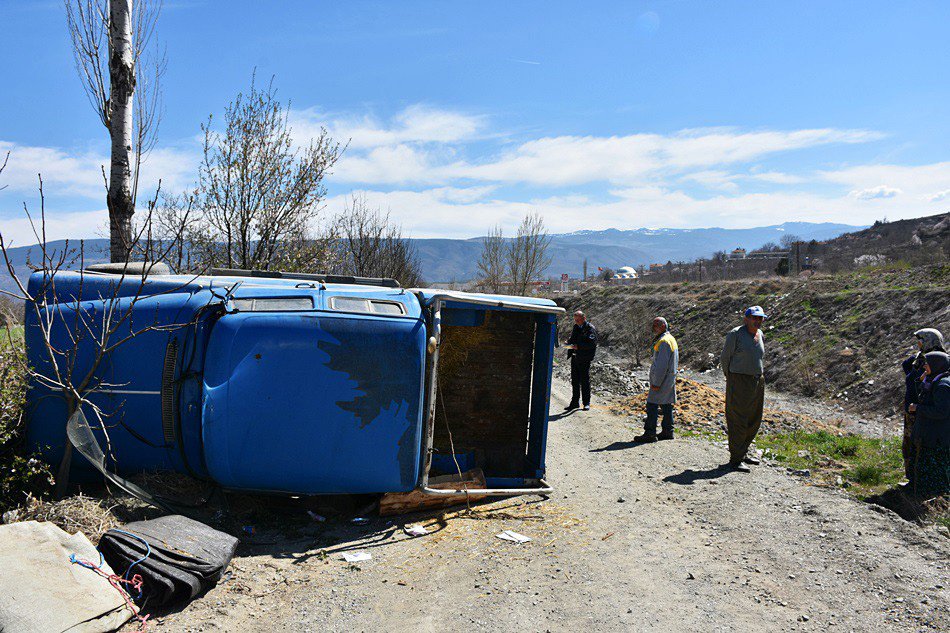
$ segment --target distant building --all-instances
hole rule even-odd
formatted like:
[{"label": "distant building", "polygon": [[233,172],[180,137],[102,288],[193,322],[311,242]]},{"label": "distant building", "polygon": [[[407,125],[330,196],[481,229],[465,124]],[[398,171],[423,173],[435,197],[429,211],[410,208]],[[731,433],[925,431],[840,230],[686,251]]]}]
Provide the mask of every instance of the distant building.
[{"label": "distant building", "polygon": [[753,251],[747,255],[747,259],[780,259],[789,257],[789,251]]},{"label": "distant building", "polygon": [[636,282],[638,278],[638,274],[633,267],[626,266],[618,269],[616,273],[610,278],[610,281],[616,283],[631,283]]},{"label": "distant building", "polygon": [[729,255],[729,259],[745,259],[747,255],[746,249],[740,247],[733,250]]}]

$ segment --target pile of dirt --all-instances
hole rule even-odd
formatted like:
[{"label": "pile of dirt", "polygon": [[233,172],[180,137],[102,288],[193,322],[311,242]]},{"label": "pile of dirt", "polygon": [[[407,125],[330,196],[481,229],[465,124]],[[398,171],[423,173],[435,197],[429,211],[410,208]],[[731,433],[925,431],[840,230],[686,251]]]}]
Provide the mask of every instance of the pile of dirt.
[{"label": "pile of dirt", "polygon": [[[677,402],[675,410],[676,425],[681,428],[703,432],[714,432],[725,431],[724,393],[696,381],[677,377]],[[812,431],[827,430],[837,430],[825,423],[804,414],[766,408],[763,415],[762,432],[769,433],[786,433],[798,430]],[[645,414],[647,393],[645,391],[636,395],[614,401],[608,406],[612,412],[620,415],[641,416]]]},{"label": "pile of dirt", "polygon": [[[647,383],[637,378],[633,371],[627,370],[603,360],[595,360],[591,365],[590,373],[591,379],[591,391],[600,399],[610,399],[616,397],[625,397],[641,392],[647,388]],[[569,382],[570,378],[570,362],[566,361],[555,366],[555,375]]]}]

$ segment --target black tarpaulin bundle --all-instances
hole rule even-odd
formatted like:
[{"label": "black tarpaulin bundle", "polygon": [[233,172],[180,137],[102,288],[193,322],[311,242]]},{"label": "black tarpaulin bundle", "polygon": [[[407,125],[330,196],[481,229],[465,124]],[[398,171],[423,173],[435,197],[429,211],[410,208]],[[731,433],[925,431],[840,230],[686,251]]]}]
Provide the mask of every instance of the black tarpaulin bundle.
[{"label": "black tarpaulin bundle", "polygon": [[234,554],[238,543],[236,538],[181,515],[171,515],[152,520],[129,523],[120,529],[112,529],[105,533],[99,543],[99,549],[111,567],[121,576],[142,575],[143,598],[151,608],[192,599],[202,591],[214,585],[221,577]]}]

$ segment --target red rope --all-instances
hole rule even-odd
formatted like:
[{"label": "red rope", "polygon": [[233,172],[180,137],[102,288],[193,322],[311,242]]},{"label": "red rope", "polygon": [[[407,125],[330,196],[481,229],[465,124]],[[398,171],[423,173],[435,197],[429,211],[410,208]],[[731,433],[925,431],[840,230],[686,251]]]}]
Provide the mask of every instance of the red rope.
[{"label": "red rope", "polygon": [[105,579],[118,591],[123,598],[127,606],[139,623],[135,633],[145,633],[147,630],[147,620],[149,615],[142,616],[138,609],[122,586],[124,584],[134,589],[141,595],[142,591],[143,580],[140,574],[133,575],[131,579],[125,579],[115,574],[108,574],[102,570],[99,566],[87,561],[81,560],[72,555],[71,560],[75,563],[92,570]]}]

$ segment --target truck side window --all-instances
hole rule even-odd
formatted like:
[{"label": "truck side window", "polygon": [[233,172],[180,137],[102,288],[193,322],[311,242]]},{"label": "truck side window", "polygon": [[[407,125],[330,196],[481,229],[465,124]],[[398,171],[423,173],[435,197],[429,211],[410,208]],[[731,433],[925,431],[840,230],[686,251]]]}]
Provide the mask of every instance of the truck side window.
[{"label": "truck side window", "polygon": [[374,314],[378,314],[390,316],[400,316],[406,314],[405,307],[400,302],[385,301],[356,297],[338,296],[330,297],[330,305],[331,309],[347,312],[352,312]]},{"label": "truck side window", "polygon": [[313,301],[311,297],[281,297],[279,298],[239,298],[233,299],[233,306],[239,311],[288,311],[313,310]]}]

